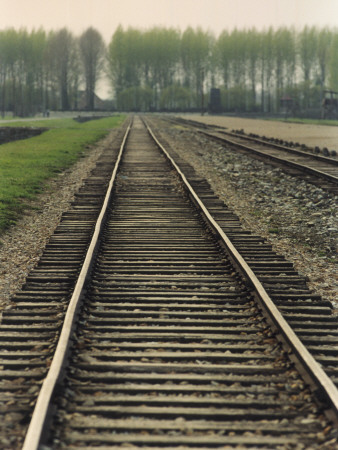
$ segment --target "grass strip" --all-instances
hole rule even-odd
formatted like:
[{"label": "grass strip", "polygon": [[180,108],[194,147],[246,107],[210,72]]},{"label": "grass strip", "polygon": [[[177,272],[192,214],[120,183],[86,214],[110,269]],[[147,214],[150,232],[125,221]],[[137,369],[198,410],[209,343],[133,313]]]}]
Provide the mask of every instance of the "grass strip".
[{"label": "grass strip", "polygon": [[16,122],[13,126],[19,127],[23,126],[44,127],[48,126],[48,131],[36,137],[0,145],[0,234],[11,225],[15,224],[20,215],[28,205],[28,201],[34,199],[46,186],[47,180],[52,178],[75,163],[81,157],[85,156],[90,150],[90,146],[108,134],[110,129],[120,126],[125,118],[124,114],[87,122],[81,124],[71,119],[53,119],[49,121]]}]

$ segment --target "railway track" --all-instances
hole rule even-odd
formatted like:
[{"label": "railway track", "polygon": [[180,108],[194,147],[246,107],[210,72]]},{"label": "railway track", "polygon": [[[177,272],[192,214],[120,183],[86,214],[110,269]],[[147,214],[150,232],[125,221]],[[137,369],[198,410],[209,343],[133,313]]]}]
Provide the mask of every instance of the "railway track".
[{"label": "railway track", "polygon": [[240,131],[226,131],[224,128],[203,124],[199,122],[179,118],[171,119],[178,123],[187,125],[197,129],[206,136],[223,144],[225,144],[237,151],[245,153],[262,161],[282,168],[288,173],[301,178],[326,190],[338,194],[338,159],[335,157],[329,157],[315,153],[315,149],[303,150],[299,144],[297,146],[293,143],[292,147],[289,143],[274,142],[270,139],[263,137],[247,135]]},{"label": "railway track", "polygon": [[[172,448],[182,446],[189,448],[257,447],[268,448],[334,448],[337,441],[335,430],[338,406],[337,386],[337,322],[330,314],[330,304],[312,294],[301,277],[260,238],[242,230],[238,219],[213,194],[207,183],[196,176],[191,167],[172,153],[185,175],[178,174],[147,132],[142,122],[137,118],[130,131],[122,159],[115,148],[105,156],[80,193],[70,212],[65,213],[39,264],[29,277],[25,287],[13,300],[13,307],[4,312],[0,328],[2,379],[0,384],[3,416],[0,439],[9,448],[20,448],[26,433],[25,449],[37,448],[42,443],[52,448],[74,447],[79,448],[121,448],[127,444],[144,448]],[[292,329],[299,334],[303,342],[325,369],[327,376],[293,335]],[[109,172],[114,172],[108,188],[113,192],[104,197]],[[186,191],[180,178],[187,179],[195,191]],[[107,217],[99,210],[102,203],[108,208]],[[48,415],[54,408],[56,412],[51,422]],[[101,241],[89,244],[92,235]],[[260,281],[252,275],[250,267],[256,272]],[[233,244],[241,251],[239,256]]]}]

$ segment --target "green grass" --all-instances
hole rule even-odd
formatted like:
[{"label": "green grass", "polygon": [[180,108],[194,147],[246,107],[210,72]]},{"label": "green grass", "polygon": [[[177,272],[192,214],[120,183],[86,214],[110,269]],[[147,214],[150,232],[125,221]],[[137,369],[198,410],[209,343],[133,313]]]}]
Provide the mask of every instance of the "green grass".
[{"label": "green grass", "polygon": [[47,180],[52,178],[73,164],[90,151],[89,146],[105,136],[111,128],[121,125],[126,116],[120,115],[80,124],[71,119],[53,119],[49,121],[17,122],[12,126],[23,126],[44,127],[48,124],[49,130],[39,136],[0,145],[0,233],[16,222],[23,210],[28,207],[28,202],[33,199],[46,188]]}]

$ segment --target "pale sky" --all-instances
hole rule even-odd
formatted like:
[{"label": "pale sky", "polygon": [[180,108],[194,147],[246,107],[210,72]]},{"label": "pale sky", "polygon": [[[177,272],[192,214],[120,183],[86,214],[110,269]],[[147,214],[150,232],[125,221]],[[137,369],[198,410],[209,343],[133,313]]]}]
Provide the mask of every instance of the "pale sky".
[{"label": "pale sky", "polygon": [[156,25],[166,27],[174,27],[183,31],[188,26],[195,28],[200,26],[205,30],[210,30],[217,36],[222,30],[226,29],[230,31],[236,27],[239,29],[255,27],[259,30],[265,29],[272,25],[275,29],[281,26],[294,26],[299,29],[306,25],[316,25],[320,27],[338,27],[338,0],[0,0],[0,30],[8,27],[34,29],[42,27],[47,31],[60,29],[65,26],[75,34],[79,35],[90,26],[96,28],[102,35],[107,44],[119,23],[125,28],[129,26],[146,29]]}]

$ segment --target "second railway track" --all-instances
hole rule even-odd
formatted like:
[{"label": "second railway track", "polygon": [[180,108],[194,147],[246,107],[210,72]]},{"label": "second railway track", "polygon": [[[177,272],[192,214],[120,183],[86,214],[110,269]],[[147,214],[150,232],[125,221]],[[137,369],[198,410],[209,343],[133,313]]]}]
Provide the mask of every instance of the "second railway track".
[{"label": "second railway track", "polygon": [[[181,183],[180,179],[139,120],[135,119],[113,188],[109,213],[89,279],[85,282],[80,319],[76,326],[70,361],[63,380],[58,380],[52,400],[57,412],[49,430],[42,417],[42,426],[47,433],[42,442],[51,448],[122,448],[126,445],[142,448],[221,448],[228,447],[298,448],[332,448],[336,445],[335,426],[324,415],[324,411],[337,404],[336,389],[331,381],[325,386],[307,387],[294,365],[295,357],[290,359],[275,336],[277,322],[271,328],[258,307],[251,283],[238,272],[221,243],[220,234],[226,231],[252,266],[290,324],[325,367],[332,380],[337,383],[337,356],[331,344],[337,342],[337,323],[330,314],[330,305],[310,293],[289,264],[276,256],[261,239],[241,230],[238,219],[215,197],[206,183],[197,177],[186,164],[180,163],[190,182],[221,225],[220,231],[209,228]],[[18,413],[20,403],[26,406],[21,422],[24,430],[34,405],[37,387],[45,375],[60,328],[57,316],[63,317],[68,290],[79,267],[70,255],[78,251],[80,260],[88,237],[77,237],[78,230],[85,225],[89,234],[93,226],[87,215],[95,217],[97,200],[103,196],[100,190],[77,203],[77,214],[68,214],[72,224],[60,226],[42,258],[41,269],[36,270],[28,280],[28,291],[18,296],[18,308],[4,313],[0,331],[3,343],[4,381],[1,388],[7,399],[7,412]],[[31,423],[24,448],[36,448],[35,439],[36,428]],[[55,256],[68,269],[61,273],[47,265]],[[10,441],[8,424],[3,436]],[[310,392],[318,389],[320,399]],[[24,329],[13,331],[22,322]]]},{"label": "second railway track", "polygon": [[247,154],[264,162],[283,168],[283,170],[290,174],[301,178],[332,193],[337,194],[338,190],[338,159],[335,157],[328,157],[314,153],[315,149],[304,151],[299,145],[277,142],[273,140],[255,135],[247,135],[242,131],[230,132],[221,127],[204,124],[200,122],[183,119],[178,117],[170,120],[185,125],[191,126],[209,138],[214,140],[235,150]]}]

